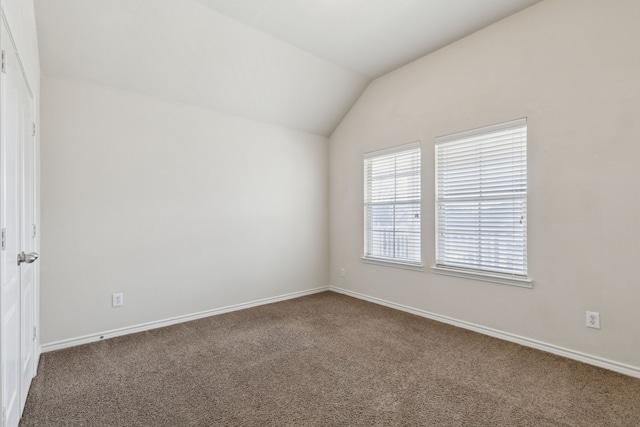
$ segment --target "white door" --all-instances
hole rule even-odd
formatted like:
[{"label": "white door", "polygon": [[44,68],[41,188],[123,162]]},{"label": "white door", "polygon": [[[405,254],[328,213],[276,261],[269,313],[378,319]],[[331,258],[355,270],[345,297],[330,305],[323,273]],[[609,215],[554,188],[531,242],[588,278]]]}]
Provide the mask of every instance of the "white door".
[{"label": "white door", "polygon": [[1,103],[0,107],[2,123],[0,158],[0,190],[2,206],[0,210],[0,224],[3,236],[3,242],[0,259],[0,317],[2,405],[5,426],[12,427],[18,424],[34,371],[34,352],[35,298],[34,269],[29,263],[35,261],[33,233],[27,231],[33,227],[35,217],[34,140],[31,130],[33,119],[33,101],[20,68],[17,55],[6,30],[2,25],[1,48],[5,55],[5,66],[1,75]]},{"label": "white door", "polygon": [[19,96],[19,116],[18,123],[21,129],[18,140],[21,146],[19,163],[20,171],[21,207],[20,211],[21,239],[21,254],[29,254],[22,256],[20,264],[21,304],[21,405],[23,408],[31,382],[34,375],[35,332],[35,268],[32,262],[36,260],[35,248],[35,140],[33,100],[24,79],[20,79],[22,96]]},{"label": "white door", "polygon": [[2,289],[1,293],[2,361],[2,397],[3,415],[8,426],[16,426],[19,420],[21,408],[20,383],[20,348],[21,344],[20,323],[20,269],[17,263],[17,259],[20,248],[20,230],[19,217],[20,199],[18,166],[19,162],[18,131],[18,80],[20,76],[16,71],[14,61],[10,61],[14,54],[8,41],[8,35],[3,25],[0,38],[6,59],[4,71],[1,75],[2,109],[2,147],[1,151],[2,183],[2,231],[4,235],[1,261]]}]

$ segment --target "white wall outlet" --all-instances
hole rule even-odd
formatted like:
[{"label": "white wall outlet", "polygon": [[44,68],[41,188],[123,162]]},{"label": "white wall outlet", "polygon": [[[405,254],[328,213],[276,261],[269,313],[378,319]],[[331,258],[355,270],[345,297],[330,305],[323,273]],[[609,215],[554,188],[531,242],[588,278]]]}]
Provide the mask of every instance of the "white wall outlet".
[{"label": "white wall outlet", "polygon": [[124,293],[116,293],[112,294],[112,307],[117,307],[122,306],[124,305],[123,294]]},{"label": "white wall outlet", "polygon": [[343,266],[340,270],[340,277],[345,278],[346,276],[346,270]]},{"label": "white wall outlet", "polygon": [[600,320],[599,313],[597,312],[586,311],[586,326],[590,328],[599,329],[600,329]]}]

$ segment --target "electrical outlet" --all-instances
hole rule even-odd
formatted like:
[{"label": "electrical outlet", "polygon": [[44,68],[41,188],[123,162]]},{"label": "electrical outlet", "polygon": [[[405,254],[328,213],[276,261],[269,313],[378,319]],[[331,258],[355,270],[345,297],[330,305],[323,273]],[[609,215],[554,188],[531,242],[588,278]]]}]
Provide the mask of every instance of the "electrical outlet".
[{"label": "electrical outlet", "polygon": [[124,293],[116,293],[112,294],[112,307],[117,307],[122,306],[124,305],[123,294]]},{"label": "electrical outlet", "polygon": [[343,266],[340,270],[340,277],[345,278],[346,276],[346,270]]},{"label": "electrical outlet", "polygon": [[599,313],[597,312],[586,311],[586,326],[590,328],[599,329],[600,329],[600,320]]}]

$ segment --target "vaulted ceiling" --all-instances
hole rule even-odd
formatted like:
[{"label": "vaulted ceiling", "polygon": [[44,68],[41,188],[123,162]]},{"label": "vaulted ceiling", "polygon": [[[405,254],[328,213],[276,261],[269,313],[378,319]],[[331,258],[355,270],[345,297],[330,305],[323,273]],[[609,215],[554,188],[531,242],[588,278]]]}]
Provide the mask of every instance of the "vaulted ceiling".
[{"label": "vaulted ceiling", "polygon": [[539,0],[35,0],[42,73],[48,76],[83,80],[181,103],[188,104],[321,135],[329,135],[372,79],[427,54],[533,4]]}]

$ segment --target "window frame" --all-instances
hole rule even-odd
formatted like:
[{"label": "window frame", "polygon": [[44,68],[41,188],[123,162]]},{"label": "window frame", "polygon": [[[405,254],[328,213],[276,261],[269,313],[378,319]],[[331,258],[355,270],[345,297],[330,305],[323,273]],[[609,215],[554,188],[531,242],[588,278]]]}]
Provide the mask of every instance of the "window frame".
[{"label": "window frame", "polygon": [[[528,167],[526,155],[528,140],[528,125],[526,117],[516,120],[483,127],[440,137],[435,139],[435,225],[435,263],[432,267],[432,273],[491,282],[529,288],[533,287],[533,282],[529,276],[527,251],[528,241],[527,211],[528,187],[527,183]],[[510,273],[499,272],[486,269],[487,265],[479,265],[475,268],[450,265],[440,262],[445,257],[440,255],[441,223],[441,217],[439,210],[441,203],[453,203],[464,200],[463,198],[445,197],[439,194],[440,188],[439,176],[442,172],[440,166],[438,148],[448,144],[456,144],[464,150],[464,140],[484,136],[495,135],[500,132],[507,130],[521,127],[525,129],[524,150],[524,160],[520,160],[524,165],[524,195],[521,190],[518,196],[514,194],[499,196],[491,199],[514,203],[518,200],[524,199],[523,213],[521,217],[523,233],[524,275],[515,273],[515,270]],[[470,196],[468,200],[478,202],[479,206],[483,195],[482,190],[478,190],[477,196]],[[487,154],[481,150],[489,150],[483,147],[478,149],[479,153]],[[483,217],[480,213],[477,217],[479,222]],[[478,240],[482,241],[478,230]],[[469,141],[470,146],[475,141]],[[508,159],[515,159],[514,155]],[[481,249],[478,254],[484,253]],[[483,170],[481,165],[479,171]]]},{"label": "window frame", "polygon": [[[422,244],[422,152],[421,141],[415,141],[410,143],[405,144],[371,152],[365,153],[363,157],[363,194],[364,198],[363,203],[364,222],[363,255],[360,260],[364,263],[380,265],[404,269],[420,271],[424,271]],[[410,151],[414,151],[418,149],[418,165],[417,169],[418,179],[418,189],[417,193],[418,197],[416,201],[418,206],[418,241],[419,261],[413,261],[407,258],[393,257],[387,257],[379,255],[373,255],[369,253],[369,239],[371,238],[369,217],[367,212],[370,205],[369,195],[372,190],[368,185],[373,182],[368,179],[368,160],[395,155],[399,156]],[[390,203],[394,206],[412,204],[407,200],[397,203]],[[394,184],[394,194],[398,186]],[[394,177],[397,171],[398,170],[394,170]],[[396,229],[394,224],[394,234]],[[394,239],[394,248],[396,243]]]}]

